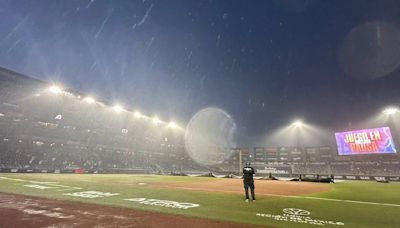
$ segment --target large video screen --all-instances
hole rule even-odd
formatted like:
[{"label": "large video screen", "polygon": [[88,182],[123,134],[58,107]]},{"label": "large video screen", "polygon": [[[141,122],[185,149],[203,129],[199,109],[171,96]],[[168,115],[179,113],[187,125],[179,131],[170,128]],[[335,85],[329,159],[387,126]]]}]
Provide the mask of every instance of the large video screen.
[{"label": "large video screen", "polygon": [[336,141],[339,155],[348,155],[371,154],[396,153],[396,150],[389,127],[381,127],[383,128],[366,129],[344,132],[335,133]]}]

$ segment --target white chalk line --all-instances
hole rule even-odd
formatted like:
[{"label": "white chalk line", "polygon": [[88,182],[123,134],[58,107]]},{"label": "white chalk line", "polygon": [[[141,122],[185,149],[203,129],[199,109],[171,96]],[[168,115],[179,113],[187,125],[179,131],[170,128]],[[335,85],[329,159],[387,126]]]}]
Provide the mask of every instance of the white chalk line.
[{"label": "white chalk line", "polygon": [[42,184],[46,186],[50,186],[56,188],[61,188],[63,189],[53,190],[56,191],[62,191],[77,190],[84,189],[80,187],[75,187],[64,185],[57,184],[57,182],[50,182],[36,181],[13,178],[5,177],[0,176],[0,179],[10,180],[14,181],[23,182],[27,182],[35,184]]},{"label": "white chalk line", "polygon": [[289,196],[287,197],[300,198],[308,199],[323,200],[330,201],[345,202],[354,203],[363,204],[376,205],[387,206],[400,207],[400,205],[399,204],[381,203],[372,202],[364,201],[349,200],[341,199],[323,198],[319,197],[315,197],[299,196]]},{"label": "white chalk line", "polygon": [[0,179],[11,180],[20,182],[24,182],[27,180],[12,178],[4,177],[0,176]]},{"label": "white chalk line", "polygon": [[[385,206],[400,207],[400,204],[381,203],[364,201],[350,200],[341,199],[323,198],[319,197],[303,196],[293,196],[276,194],[262,193],[256,193],[257,195],[268,196],[278,197],[291,198],[307,199],[318,200],[330,201],[337,202],[341,202],[354,203],[363,204],[374,205]],[[208,191],[211,189],[196,188],[186,187],[171,187],[173,188],[189,190]],[[237,191],[223,190],[213,190],[213,192],[226,193],[226,192],[239,194],[238,193]],[[170,186],[165,186],[168,187]]]},{"label": "white chalk line", "polygon": [[70,188],[55,190],[56,191],[65,191],[80,190],[84,188],[76,187],[72,187]]}]

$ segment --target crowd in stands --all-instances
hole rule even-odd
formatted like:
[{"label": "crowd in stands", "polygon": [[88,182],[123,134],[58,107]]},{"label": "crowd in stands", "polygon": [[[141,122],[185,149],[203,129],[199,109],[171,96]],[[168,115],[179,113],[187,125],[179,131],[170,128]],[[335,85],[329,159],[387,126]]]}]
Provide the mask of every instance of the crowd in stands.
[{"label": "crowd in stands", "polygon": [[94,169],[143,169],[166,170],[178,167],[182,169],[190,168],[192,161],[184,152],[183,139],[183,133],[160,124],[155,124],[151,120],[138,118],[130,112],[115,112],[112,107],[99,103],[87,103],[81,96],[68,92],[60,94],[55,94],[48,90],[48,85],[40,81],[0,69],[0,168],[59,169],[71,169],[75,168]]}]

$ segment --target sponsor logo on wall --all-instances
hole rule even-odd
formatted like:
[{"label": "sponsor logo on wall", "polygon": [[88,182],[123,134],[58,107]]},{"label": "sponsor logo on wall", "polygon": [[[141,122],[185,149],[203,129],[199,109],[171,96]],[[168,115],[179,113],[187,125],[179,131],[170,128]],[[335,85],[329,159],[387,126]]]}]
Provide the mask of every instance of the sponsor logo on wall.
[{"label": "sponsor logo on wall", "polygon": [[360,179],[363,180],[370,180],[370,177],[368,176],[360,176]]},{"label": "sponsor logo on wall", "polygon": [[356,176],[346,176],[346,179],[355,180],[356,180]]},{"label": "sponsor logo on wall", "polygon": [[389,177],[389,180],[392,181],[399,181],[400,179],[400,177]]}]

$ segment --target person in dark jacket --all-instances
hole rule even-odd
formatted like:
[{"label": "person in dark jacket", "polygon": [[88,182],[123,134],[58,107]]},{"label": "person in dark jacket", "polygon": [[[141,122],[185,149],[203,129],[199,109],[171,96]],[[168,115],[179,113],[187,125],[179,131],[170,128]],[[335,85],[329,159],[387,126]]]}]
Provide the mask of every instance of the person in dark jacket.
[{"label": "person in dark jacket", "polygon": [[245,197],[246,197],[245,201],[248,202],[249,200],[249,195],[248,191],[250,187],[250,189],[252,198],[253,201],[257,200],[255,198],[254,188],[255,189],[253,176],[255,173],[254,169],[251,167],[249,162],[247,162],[245,167],[243,169],[243,180],[245,192]]}]

